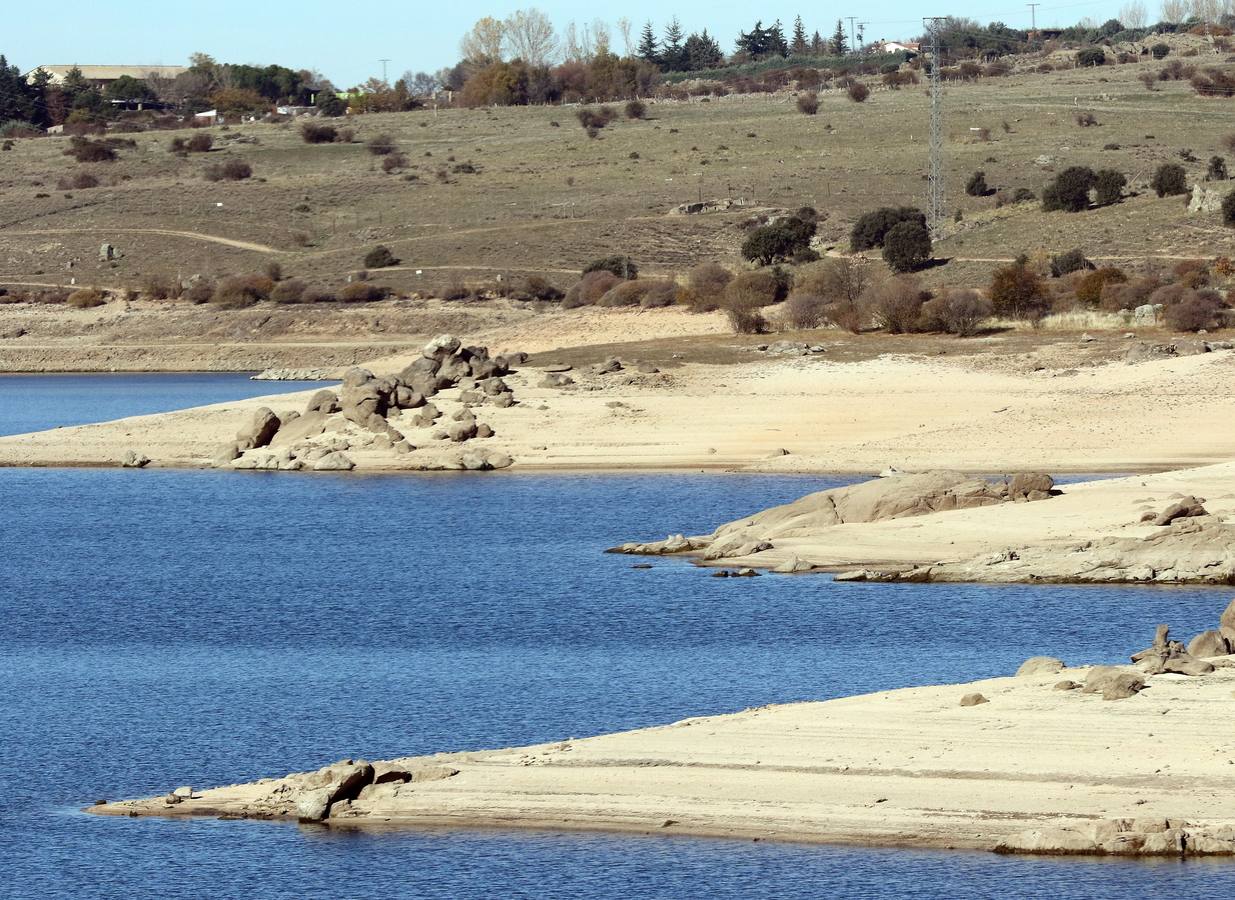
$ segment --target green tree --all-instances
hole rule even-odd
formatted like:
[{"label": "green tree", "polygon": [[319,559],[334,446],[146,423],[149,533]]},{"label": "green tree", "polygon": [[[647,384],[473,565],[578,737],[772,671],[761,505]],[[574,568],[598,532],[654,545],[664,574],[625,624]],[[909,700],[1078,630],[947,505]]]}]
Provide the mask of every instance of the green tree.
[{"label": "green tree", "polygon": [[847,54],[849,50],[847,38],[844,29],[842,19],[837,19],[836,26],[831,41],[831,51],[834,55],[841,56]]},{"label": "green tree", "polygon": [[1119,202],[1122,198],[1122,190],[1127,184],[1127,177],[1117,170],[1105,169],[1097,171],[1095,181],[1096,201],[1099,206],[1105,206]]},{"label": "green tree", "polygon": [[663,68],[670,71],[679,71],[686,68],[687,56],[683,44],[683,32],[678,20],[675,16],[666,27],[662,41],[660,56],[660,63]]},{"label": "green tree", "polygon": [[893,271],[900,273],[913,271],[920,268],[931,258],[932,244],[928,229],[919,221],[904,221],[891,228],[885,236],[883,255],[885,260]]},{"label": "green tree", "polygon": [[794,56],[804,56],[808,54],[810,47],[802,20],[800,15],[795,17],[793,29],[793,35],[790,48],[791,52]]},{"label": "green tree", "polygon": [[637,57],[653,64],[659,63],[659,44],[656,38],[652,22],[647,20],[643,28],[637,51]]},{"label": "green tree", "polygon": [[1156,171],[1149,185],[1155,190],[1158,197],[1177,195],[1187,193],[1186,173],[1181,165],[1169,163],[1163,163]]},{"label": "green tree", "polygon": [[685,40],[684,48],[687,70],[696,71],[718,67],[723,64],[724,55],[718,43],[704,30],[700,33],[691,35]]}]

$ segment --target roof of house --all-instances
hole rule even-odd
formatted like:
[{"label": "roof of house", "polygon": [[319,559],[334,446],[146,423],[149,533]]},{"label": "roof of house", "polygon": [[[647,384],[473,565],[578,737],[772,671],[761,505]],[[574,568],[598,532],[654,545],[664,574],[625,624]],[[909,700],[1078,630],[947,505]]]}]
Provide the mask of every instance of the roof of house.
[{"label": "roof of house", "polygon": [[163,77],[172,78],[188,70],[186,66],[146,65],[71,65],[43,65],[30,70],[25,77],[29,78],[40,69],[52,76],[52,83],[60,83],[73,68],[80,69],[84,78],[90,81],[114,81],[125,75],[139,80],[151,74]]}]

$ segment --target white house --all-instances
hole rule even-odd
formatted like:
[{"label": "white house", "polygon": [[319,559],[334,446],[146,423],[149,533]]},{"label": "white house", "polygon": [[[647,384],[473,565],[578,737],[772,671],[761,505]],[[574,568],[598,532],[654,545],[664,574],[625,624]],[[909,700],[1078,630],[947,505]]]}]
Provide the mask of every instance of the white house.
[{"label": "white house", "polygon": [[875,51],[889,54],[907,52],[916,54],[920,52],[920,43],[911,41],[902,42],[896,41],[882,41],[875,45]]}]

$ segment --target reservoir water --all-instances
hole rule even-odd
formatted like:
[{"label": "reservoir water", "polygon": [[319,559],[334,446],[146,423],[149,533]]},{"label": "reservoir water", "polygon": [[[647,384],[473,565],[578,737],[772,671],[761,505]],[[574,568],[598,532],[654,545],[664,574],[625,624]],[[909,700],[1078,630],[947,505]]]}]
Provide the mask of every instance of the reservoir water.
[{"label": "reservoir water", "polygon": [[0,896],[31,897],[820,897],[1228,896],[1235,869],[1230,864],[1009,858],[973,853],[913,852],[658,837],[457,831],[356,835],[278,823],[101,819],[78,811],[96,799],[151,795],[182,784],[206,786],[313,768],[334,760],[529,743],[636,727],[763,704],[1010,673],[1026,656],[1047,652],[1072,661],[1115,661],[1147,642],[1159,620],[1186,634],[1209,626],[1228,598],[1222,591],[1115,588],[834,584],[825,577],[716,579],[684,563],[657,560],[646,572],[600,550],[620,540],[705,531],[722,521],[844,481],[813,476],[655,475],[324,476],[200,471],[0,469],[0,779],[6,820],[0,832]]}]

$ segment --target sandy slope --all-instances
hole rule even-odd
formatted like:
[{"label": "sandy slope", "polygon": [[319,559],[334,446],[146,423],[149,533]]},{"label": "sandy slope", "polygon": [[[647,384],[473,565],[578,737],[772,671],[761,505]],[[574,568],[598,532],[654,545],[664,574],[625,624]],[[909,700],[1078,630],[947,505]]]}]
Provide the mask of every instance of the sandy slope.
[{"label": "sandy slope", "polygon": [[[1087,834],[1097,822],[1123,817],[1139,820],[1138,831],[1171,818],[1199,828],[1235,823],[1235,749],[1228,731],[1214,725],[1227,717],[1235,671],[1227,667],[1205,677],[1155,676],[1146,690],[1129,699],[1107,703],[1095,694],[1052,690],[1060,679],[1084,680],[1084,671],[899,690],[816,703],[773,706],[630,732],[531,747],[400,760],[392,765],[412,771],[457,768],[452,778],[370,788],[356,800],[331,807],[330,826],[448,825],[630,830],[876,844],[992,849],[1030,829],[1074,827]],[[302,779],[290,778],[205,791],[199,798],[169,807],[160,799],[116,803],[94,809],[102,814],[225,815],[268,818],[297,815],[290,801]],[[962,708],[958,701],[969,691],[980,691],[991,702]]]}]

